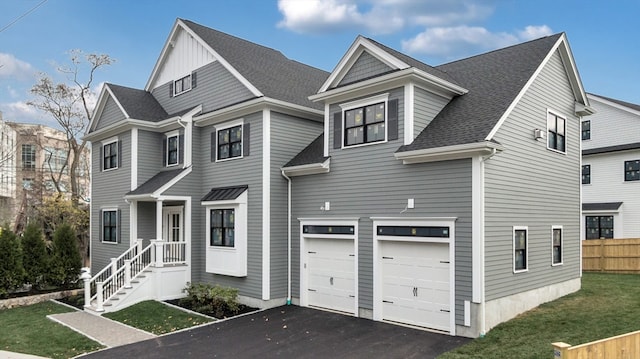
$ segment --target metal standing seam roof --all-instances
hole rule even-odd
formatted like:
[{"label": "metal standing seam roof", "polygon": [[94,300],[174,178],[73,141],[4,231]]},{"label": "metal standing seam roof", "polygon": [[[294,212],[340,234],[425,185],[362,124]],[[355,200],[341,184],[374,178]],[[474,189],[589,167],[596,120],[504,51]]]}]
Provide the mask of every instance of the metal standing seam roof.
[{"label": "metal standing seam roof", "polygon": [[599,211],[614,210],[618,210],[619,208],[623,203],[624,202],[609,202],[607,203],[583,203],[582,206],[582,210],[585,211]]},{"label": "metal standing seam roof", "polygon": [[184,171],[189,170],[186,168],[162,171],[158,173],[134,190],[129,192],[124,196],[144,195],[148,195],[152,194],[158,190],[167,183],[172,180],[179,175]]},{"label": "metal standing seam roof", "polygon": [[202,202],[215,201],[229,200],[233,200],[237,198],[244,192],[248,189],[248,185],[242,185],[238,186],[224,187],[212,188],[201,200]]}]

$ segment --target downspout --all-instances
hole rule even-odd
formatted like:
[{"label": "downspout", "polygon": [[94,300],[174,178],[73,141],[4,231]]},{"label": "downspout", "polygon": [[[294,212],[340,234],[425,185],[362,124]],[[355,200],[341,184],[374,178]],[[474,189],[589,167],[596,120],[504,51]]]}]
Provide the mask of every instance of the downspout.
[{"label": "downspout", "polygon": [[291,233],[292,207],[291,206],[291,197],[292,191],[291,178],[286,175],[284,168],[281,171],[282,176],[288,181],[288,188],[287,211],[287,262],[287,272],[288,277],[287,284],[287,295],[286,304],[291,306],[291,289],[292,285],[291,276],[291,240],[292,242]]},{"label": "downspout", "polygon": [[[191,139],[187,137],[191,135],[189,132],[191,122],[186,122],[184,125],[181,117],[177,117],[177,122],[180,126],[184,128],[185,132],[184,136],[185,140],[183,151],[185,152],[184,154],[183,169],[188,167],[187,161],[188,162],[190,162],[190,156],[189,154],[189,159],[187,159],[187,140],[191,141],[189,140]],[[189,128],[186,126],[189,125]]]}]

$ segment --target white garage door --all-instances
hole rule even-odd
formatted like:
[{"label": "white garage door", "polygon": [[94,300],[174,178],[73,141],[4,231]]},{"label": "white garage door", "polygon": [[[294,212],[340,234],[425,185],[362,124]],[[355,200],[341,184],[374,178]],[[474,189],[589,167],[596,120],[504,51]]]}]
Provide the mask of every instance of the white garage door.
[{"label": "white garage door", "polygon": [[311,238],[306,241],[308,284],[307,288],[309,305],[353,314],[355,309],[355,266],[354,241],[350,239],[332,239],[325,238],[319,239]]},{"label": "white garage door", "polygon": [[380,241],[381,264],[382,278],[382,319],[391,321],[446,331],[450,331],[450,277],[449,244],[445,243],[403,242],[399,241]]}]

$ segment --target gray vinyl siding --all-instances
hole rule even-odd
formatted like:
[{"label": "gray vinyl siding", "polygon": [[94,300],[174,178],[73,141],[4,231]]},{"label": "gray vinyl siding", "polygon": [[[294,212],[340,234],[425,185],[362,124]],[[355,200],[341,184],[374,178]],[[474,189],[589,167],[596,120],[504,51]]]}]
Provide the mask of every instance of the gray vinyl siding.
[{"label": "gray vinyl siding", "polygon": [[[464,324],[464,300],[471,300],[471,160],[446,161],[422,164],[404,165],[394,158],[394,153],[403,142],[403,138],[397,140],[347,149],[334,149],[330,145],[331,173],[297,177],[293,181],[293,206],[294,210],[292,224],[293,292],[296,297],[300,296],[299,260],[300,224],[297,218],[352,218],[359,217],[358,258],[359,307],[373,309],[373,224],[370,217],[456,217],[455,260],[456,324]],[[403,134],[404,102],[402,88],[390,92],[390,99],[399,99],[398,110],[399,125],[398,132]],[[415,209],[401,213],[405,208],[408,198],[415,198]],[[331,210],[327,213],[320,210],[321,203],[330,202]],[[331,119],[334,112],[341,110],[337,105],[331,105]],[[333,131],[329,131],[329,144],[333,143]]]},{"label": "gray vinyl siding", "polygon": [[[556,53],[498,131],[494,139],[507,149],[485,162],[485,249],[486,299],[490,300],[580,277],[580,120],[574,114],[574,99],[560,56]],[[533,136],[534,129],[546,129],[546,119],[547,109],[555,110],[558,115],[566,116],[566,155],[548,150],[545,140],[536,141]],[[512,226],[528,226],[528,272],[513,274],[513,247]],[[551,225],[563,225],[563,265],[551,267]]]},{"label": "gray vinyl siding", "polygon": [[[129,248],[129,205],[123,200],[123,196],[129,191],[131,174],[131,136],[129,130],[118,135],[119,144],[121,144],[121,165],[116,169],[104,172],[100,170],[101,141],[92,141],[92,173],[91,224],[91,259],[92,273],[96,273],[109,263],[109,259],[116,257]],[[104,243],[100,242],[100,216],[103,208],[117,208],[120,212],[120,226],[119,231],[120,239],[118,244]]]},{"label": "gray vinyl siding", "polygon": [[138,174],[137,183],[139,187],[141,185],[146,181],[158,173],[162,168],[163,148],[162,143],[164,134],[141,130],[138,130],[138,147],[137,151],[138,157]]},{"label": "gray vinyl siding", "polygon": [[116,103],[110,95],[106,101],[105,106],[94,131],[99,130],[108,126],[116,123],[126,118],[124,114]]},{"label": "gray vinyl siding", "polygon": [[169,96],[170,83],[168,82],[152,90],[152,94],[166,111],[170,114],[178,113],[202,104],[203,108],[202,112],[205,113],[256,97],[217,61],[206,65],[196,70],[197,76],[196,87],[186,92],[174,97]]},{"label": "gray vinyl siding", "polygon": [[271,269],[270,282],[271,298],[282,298],[286,296],[288,275],[287,250],[288,246],[287,239],[287,201],[288,193],[287,182],[281,173],[281,167],[297,154],[322,133],[323,129],[322,123],[294,117],[271,111],[271,168],[270,172],[271,190],[271,208],[270,239],[271,243],[270,262]]},{"label": "gray vinyl siding", "polygon": [[392,69],[366,51],[364,51],[359,57],[341,81],[338,86],[356,82],[382,74],[391,71]]},{"label": "gray vinyl siding", "polygon": [[137,227],[137,237],[145,240],[145,246],[148,245],[148,240],[152,239],[156,239],[156,216],[155,218],[156,202],[138,202],[137,207],[138,216],[137,219],[138,220]]},{"label": "gray vinyl siding", "polygon": [[[194,175],[201,178],[200,191],[199,195],[193,197],[194,203],[192,243],[193,262],[192,278],[193,282],[205,282],[238,288],[241,295],[257,298],[261,298],[262,294],[262,124],[262,111],[243,117],[245,123],[250,123],[250,156],[219,162],[210,162],[210,139],[213,126],[198,128],[199,136],[199,150],[194,150],[194,163],[202,165],[202,173]],[[240,185],[248,185],[248,241],[247,276],[242,278],[207,273],[205,269],[206,258],[205,207],[200,205],[200,200],[207,192],[213,188]]]},{"label": "gray vinyl siding", "polygon": [[449,100],[443,97],[426,91],[418,87],[415,87],[414,94],[414,138],[424,130],[435,117],[447,104]]}]

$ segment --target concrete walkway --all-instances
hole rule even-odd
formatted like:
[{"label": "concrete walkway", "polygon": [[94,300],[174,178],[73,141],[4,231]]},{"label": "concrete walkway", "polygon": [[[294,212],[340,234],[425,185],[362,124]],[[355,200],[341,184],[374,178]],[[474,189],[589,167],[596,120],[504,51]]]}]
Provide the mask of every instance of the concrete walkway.
[{"label": "concrete walkway", "polygon": [[110,319],[80,311],[49,315],[48,318],[68,327],[108,347],[114,347],[133,343],[149,339],[155,338],[155,335]]},{"label": "concrete walkway", "polygon": [[0,350],[0,359],[46,359],[46,358],[38,356],[20,353],[9,352]]}]

